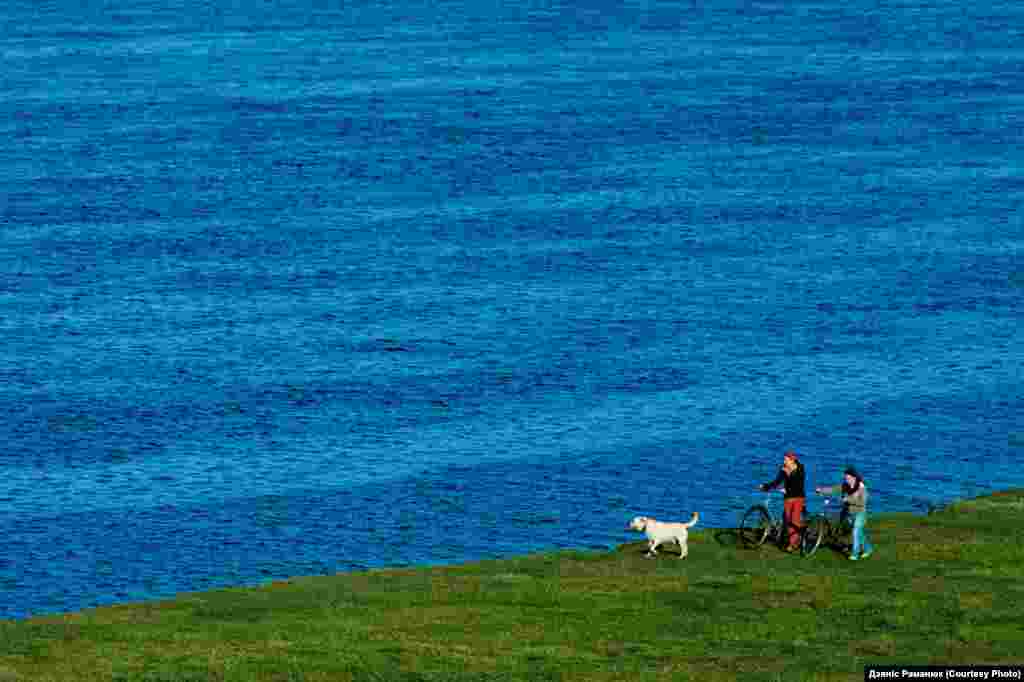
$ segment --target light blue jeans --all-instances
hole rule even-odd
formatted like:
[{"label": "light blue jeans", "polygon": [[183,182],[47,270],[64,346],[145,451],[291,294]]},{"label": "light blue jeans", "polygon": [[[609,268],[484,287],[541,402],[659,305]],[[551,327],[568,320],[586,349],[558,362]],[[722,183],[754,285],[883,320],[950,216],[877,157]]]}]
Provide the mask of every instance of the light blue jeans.
[{"label": "light blue jeans", "polygon": [[853,544],[851,556],[858,557],[865,553],[869,553],[873,551],[873,547],[869,540],[866,528],[867,516],[867,512],[851,513],[853,524]]}]

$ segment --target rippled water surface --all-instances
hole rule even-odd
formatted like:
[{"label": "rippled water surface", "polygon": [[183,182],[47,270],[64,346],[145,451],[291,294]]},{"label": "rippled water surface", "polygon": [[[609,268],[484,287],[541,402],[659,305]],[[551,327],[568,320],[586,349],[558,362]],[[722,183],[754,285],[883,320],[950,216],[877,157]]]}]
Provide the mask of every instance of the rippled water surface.
[{"label": "rippled water surface", "polygon": [[632,538],[622,529],[630,516],[684,517],[699,509],[704,526],[729,526],[789,446],[803,453],[812,484],[832,482],[848,462],[864,470],[875,510],[913,510],[1024,482],[1024,314],[1024,136],[1024,10],[1019,3],[910,2],[396,2],[358,1],[333,10],[307,0],[181,5],[144,0],[84,10],[79,3],[14,0],[0,7],[0,616],[14,618],[282,577],[388,565],[454,562],[564,547],[603,548]]}]

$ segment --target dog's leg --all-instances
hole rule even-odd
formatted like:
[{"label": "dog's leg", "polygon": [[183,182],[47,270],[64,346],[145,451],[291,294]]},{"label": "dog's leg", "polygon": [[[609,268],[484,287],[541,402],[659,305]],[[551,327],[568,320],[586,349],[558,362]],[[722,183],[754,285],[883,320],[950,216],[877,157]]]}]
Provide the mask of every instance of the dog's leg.
[{"label": "dog's leg", "polygon": [[648,550],[646,556],[650,557],[654,557],[657,553],[656,548],[656,544],[654,540],[650,540]]},{"label": "dog's leg", "polygon": [[680,549],[680,558],[685,559],[688,555],[688,542],[684,539],[677,539]]}]

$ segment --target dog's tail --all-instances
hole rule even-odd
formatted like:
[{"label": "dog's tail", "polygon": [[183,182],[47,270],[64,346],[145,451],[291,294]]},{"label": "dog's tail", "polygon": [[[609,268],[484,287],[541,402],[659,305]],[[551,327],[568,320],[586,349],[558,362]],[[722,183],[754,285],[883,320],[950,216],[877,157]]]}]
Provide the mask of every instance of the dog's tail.
[{"label": "dog's tail", "polygon": [[688,523],[683,524],[688,528],[693,526],[697,523],[699,519],[699,515],[697,512],[693,512],[691,519]]}]

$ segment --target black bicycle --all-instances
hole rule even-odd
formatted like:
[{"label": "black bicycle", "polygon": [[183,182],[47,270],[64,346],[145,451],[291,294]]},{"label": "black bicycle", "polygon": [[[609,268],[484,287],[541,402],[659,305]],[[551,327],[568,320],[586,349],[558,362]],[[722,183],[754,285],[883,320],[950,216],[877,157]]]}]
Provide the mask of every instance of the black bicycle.
[{"label": "black bicycle", "polygon": [[[830,498],[825,498],[822,513],[809,515],[802,535],[801,552],[804,556],[811,556],[823,545],[842,550],[847,546],[846,541],[852,531],[852,525],[846,515],[842,514],[840,505]],[[833,511],[838,507],[839,511]]]},{"label": "black bicycle", "polygon": [[[770,493],[765,502],[753,505],[746,510],[741,518],[738,534],[741,544],[748,548],[756,548],[768,542],[783,548],[788,544],[788,534],[784,518],[773,514],[767,504]],[[827,517],[819,515],[807,519],[800,528],[800,551],[802,556],[812,556],[826,538],[832,537],[834,525]]]},{"label": "black bicycle", "polygon": [[765,502],[753,505],[746,510],[741,518],[738,535],[742,545],[749,548],[759,547],[770,540],[772,544],[783,545],[785,524],[783,518],[772,514],[767,501],[771,496],[770,492],[766,497]]}]

